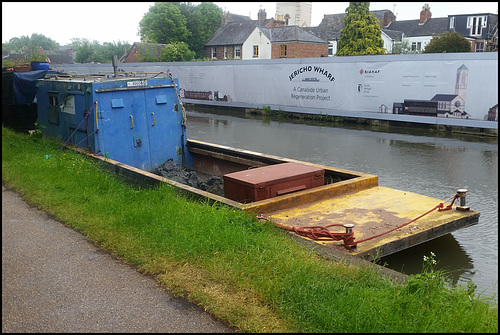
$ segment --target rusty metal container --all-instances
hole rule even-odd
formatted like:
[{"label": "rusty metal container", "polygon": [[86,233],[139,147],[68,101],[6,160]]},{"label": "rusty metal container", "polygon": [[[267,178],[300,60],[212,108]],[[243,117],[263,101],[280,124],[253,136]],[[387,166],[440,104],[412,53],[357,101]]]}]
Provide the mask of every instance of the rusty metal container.
[{"label": "rusty metal container", "polygon": [[227,174],[223,176],[225,197],[232,200],[245,203],[258,201],[302,190],[324,185],[324,176],[325,170],[319,168],[301,164],[293,163],[281,163],[272,165],[245,170]]}]

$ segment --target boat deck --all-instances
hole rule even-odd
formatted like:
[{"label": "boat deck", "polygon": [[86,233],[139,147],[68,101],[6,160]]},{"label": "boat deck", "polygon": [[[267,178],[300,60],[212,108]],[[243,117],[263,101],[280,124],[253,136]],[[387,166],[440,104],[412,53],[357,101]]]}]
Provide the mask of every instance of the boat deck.
[{"label": "boat deck", "polygon": [[354,242],[359,242],[355,247],[347,248],[342,240],[315,240],[308,237],[303,237],[330,248],[334,248],[340,251],[369,260],[391,254],[468,226],[477,224],[479,213],[472,210],[459,210],[455,204],[448,210],[439,211],[437,207],[442,203],[445,208],[451,203],[452,199],[448,202],[419,194],[379,186],[319,201],[289,209],[268,213],[265,217],[271,222],[288,227],[305,227],[339,225],[329,227],[330,232],[345,233],[344,224],[353,224]]}]

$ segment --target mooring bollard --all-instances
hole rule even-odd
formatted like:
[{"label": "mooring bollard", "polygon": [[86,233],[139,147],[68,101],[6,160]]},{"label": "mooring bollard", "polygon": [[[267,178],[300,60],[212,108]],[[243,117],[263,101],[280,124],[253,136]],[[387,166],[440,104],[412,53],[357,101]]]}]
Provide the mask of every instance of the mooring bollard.
[{"label": "mooring bollard", "polygon": [[457,189],[457,194],[460,199],[460,206],[457,206],[458,211],[459,210],[466,211],[470,209],[470,207],[466,206],[466,197],[467,189],[459,189],[458,191]]},{"label": "mooring bollard", "polygon": [[352,233],[352,232],[354,225],[355,224],[344,224],[343,227],[346,228],[346,233]]}]

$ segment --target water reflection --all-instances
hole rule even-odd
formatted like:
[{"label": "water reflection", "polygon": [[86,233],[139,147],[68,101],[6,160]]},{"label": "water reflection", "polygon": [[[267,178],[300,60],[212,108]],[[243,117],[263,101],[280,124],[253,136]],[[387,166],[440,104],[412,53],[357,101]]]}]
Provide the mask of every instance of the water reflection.
[{"label": "water reflection", "polygon": [[452,234],[447,234],[440,237],[404,250],[394,254],[381,258],[378,264],[385,264],[388,268],[408,274],[416,274],[422,272],[423,256],[429,256],[431,251],[435,254],[438,262],[433,269],[438,270],[442,270],[449,274],[449,279],[452,284],[457,284],[464,273],[472,271],[473,268],[472,259],[459,244]]}]

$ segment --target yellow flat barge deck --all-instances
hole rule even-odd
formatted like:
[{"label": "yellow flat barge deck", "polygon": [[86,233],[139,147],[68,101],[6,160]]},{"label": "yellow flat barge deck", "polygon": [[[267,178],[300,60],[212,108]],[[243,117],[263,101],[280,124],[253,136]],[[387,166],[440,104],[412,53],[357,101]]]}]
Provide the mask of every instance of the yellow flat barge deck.
[{"label": "yellow flat barge deck", "polygon": [[342,240],[338,241],[333,240],[325,241],[302,237],[311,240],[326,247],[331,248],[370,260],[388,255],[474,224],[478,222],[479,213],[471,210],[458,210],[455,204],[448,210],[439,210],[441,203],[445,209],[452,203],[417,194],[379,186],[371,188],[292,208],[278,211],[267,214],[268,220],[289,227],[327,227],[331,225],[330,231],[344,233],[347,225],[352,230],[355,242],[359,242],[354,247],[348,248]]}]

